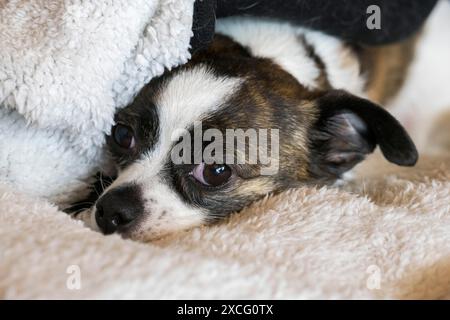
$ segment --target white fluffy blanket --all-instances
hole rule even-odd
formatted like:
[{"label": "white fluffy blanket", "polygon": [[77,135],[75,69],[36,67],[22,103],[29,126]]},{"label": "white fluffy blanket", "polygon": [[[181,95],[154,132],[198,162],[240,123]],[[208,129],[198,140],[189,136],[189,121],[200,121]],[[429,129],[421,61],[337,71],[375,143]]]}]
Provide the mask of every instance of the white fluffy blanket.
[{"label": "white fluffy blanket", "polygon": [[[81,222],[72,220],[49,203],[5,186],[0,186],[0,298],[450,298],[450,115],[440,117],[430,138],[423,137],[421,158],[416,168],[401,168],[389,165],[377,154],[359,168],[356,180],[340,188],[303,188],[265,199],[221,224],[187,231],[153,243],[143,244],[121,239],[115,235],[106,237],[84,227]],[[410,130],[422,128],[426,114],[446,101],[450,107],[448,82],[450,78],[449,3],[439,6],[446,14],[434,15],[432,22],[447,36],[435,38],[426,33],[405,90],[393,104],[398,115],[406,117]],[[2,10],[19,1],[1,2]],[[419,119],[408,117],[408,108],[412,108]],[[79,102],[90,97],[75,97]]]},{"label": "white fluffy blanket", "polygon": [[116,108],[125,105],[139,89],[153,77],[161,74],[164,70],[185,62],[190,56],[188,49],[192,32],[193,0],[101,0],[89,1],[63,0],[0,0],[0,181],[28,194],[44,197],[54,202],[62,203],[75,196],[82,196],[90,177],[103,165],[102,148],[105,133],[109,133]]}]

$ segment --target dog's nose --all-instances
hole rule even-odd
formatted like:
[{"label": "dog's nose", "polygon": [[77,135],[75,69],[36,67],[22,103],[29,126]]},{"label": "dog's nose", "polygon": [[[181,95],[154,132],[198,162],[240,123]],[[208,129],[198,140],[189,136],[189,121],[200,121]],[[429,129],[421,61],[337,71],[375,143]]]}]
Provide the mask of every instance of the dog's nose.
[{"label": "dog's nose", "polygon": [[113,189],[104,194],[96,203],[96,210],[95,217],[97,224],[104,234],[111,234],[118,230],[119,228],[127,225],[137,218],[140,213],[143,212],[143,207],[140,189],[138,186],[132,185],[134,186],[126,186]]}]

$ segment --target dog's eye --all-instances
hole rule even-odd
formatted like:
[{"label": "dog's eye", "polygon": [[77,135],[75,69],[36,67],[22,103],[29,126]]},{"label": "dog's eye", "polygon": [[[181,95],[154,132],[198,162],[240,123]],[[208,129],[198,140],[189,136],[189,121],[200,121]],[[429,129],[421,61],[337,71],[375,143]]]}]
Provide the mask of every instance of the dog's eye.
[{"label": "dog's eye", "polygon": [[193,177],[203,184],[209,186],[214,186],[214,187],[222,185],[229,180],[232,174],[231,168],[229,166],[222,164],[213,164],[209,165],[204,163],[201,163],[194,168],[192,172]]},{"label": "dog's eye", "polygon": [[122,148],[127,149],[132,149],[135,145],[135,140],[133,131],[130,127],[120,124],[118,124],[113,127],[112,131],[112,135],[115,142],[117,144]]}]

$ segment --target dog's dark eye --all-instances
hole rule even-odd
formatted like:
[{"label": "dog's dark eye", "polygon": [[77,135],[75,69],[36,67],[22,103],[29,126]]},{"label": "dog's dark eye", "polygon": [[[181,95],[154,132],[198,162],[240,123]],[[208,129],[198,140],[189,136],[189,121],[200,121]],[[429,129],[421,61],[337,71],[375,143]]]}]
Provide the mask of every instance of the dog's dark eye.
[{"label": "dog's dark eye", "polygon": [[112,135],[115,142],[117,144],[122,148],[127,149],[132,149],[135,145],[135,140],[133,131],[130,127],[120,124],[116,124],[112,129]]},{"label": "dog's dark eye", "polygon": [[228,181],[232,174],[231,168],[229,166],[222,164],[213,164],[209,165],[204,163],[201,163],[194,168],[192,172],[193,177],[203,184],[209,186],[218,186],[222,185]]}]

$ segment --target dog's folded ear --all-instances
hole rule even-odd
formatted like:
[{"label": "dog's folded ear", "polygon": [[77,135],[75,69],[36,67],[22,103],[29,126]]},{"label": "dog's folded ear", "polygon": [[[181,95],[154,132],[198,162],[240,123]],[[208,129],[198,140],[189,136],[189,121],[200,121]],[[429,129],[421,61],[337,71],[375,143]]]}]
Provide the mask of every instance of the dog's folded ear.
[{"label": "dog's folded ear", "polygon": [[379,145],[380,149],[387,160],[400,166],[412,166],[417,162],[418,153],[414,144],[408,134],[399,122],[385,110],[371,101],[357,97],[341,90],[332,90],[319,98],[316,102],[319,110],[319,115],[310,132],[309,138],[311,155],[311,173],[319,176],[338,177],[343,173],[349,170],[361,161]]}]

